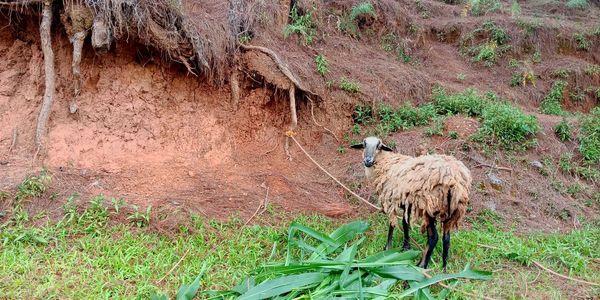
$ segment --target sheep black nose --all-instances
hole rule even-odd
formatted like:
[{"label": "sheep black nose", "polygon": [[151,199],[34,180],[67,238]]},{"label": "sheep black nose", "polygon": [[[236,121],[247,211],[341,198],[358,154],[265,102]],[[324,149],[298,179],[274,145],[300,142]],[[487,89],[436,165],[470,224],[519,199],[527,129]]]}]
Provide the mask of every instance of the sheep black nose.
[{"label": "sheep black nose", "polygon": [[364,162],[365,167],[372,167],[374,163],[373,159],[365,159]]}]

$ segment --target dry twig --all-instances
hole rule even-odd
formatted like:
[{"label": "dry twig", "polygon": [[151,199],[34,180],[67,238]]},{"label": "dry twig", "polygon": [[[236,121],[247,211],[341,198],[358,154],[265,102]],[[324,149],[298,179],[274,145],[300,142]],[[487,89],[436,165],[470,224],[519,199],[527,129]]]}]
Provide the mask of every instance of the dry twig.
[{"label": "dry twig", "polygon": [[183,260],[187,255],[191,249],[192,248],[188,248],[188,249],[184,254],[176,263],[163,277],[158,280],[157,284],[160,284],[166,277],[172,273]]},{"label": "dry twig", "polygon": [[[256,215],[259,215],[265,212],[266,210],[268,202],[269,188],[268,186],[267,188],[266,195],[264,199],[260,203],[253,215],[246,221],[242,227],[244,227],[248,225]],[[261,209],[262,207],[262,211]],[[259,212],[260,210],[260,214]]]}]

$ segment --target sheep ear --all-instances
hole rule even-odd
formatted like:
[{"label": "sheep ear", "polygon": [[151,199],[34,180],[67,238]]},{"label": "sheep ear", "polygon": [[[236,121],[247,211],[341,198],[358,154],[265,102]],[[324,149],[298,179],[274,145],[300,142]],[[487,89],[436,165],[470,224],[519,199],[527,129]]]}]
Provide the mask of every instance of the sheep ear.
[{"label": "sheep ear", "polygon": [[364,148],[364,144],[362,143],[357,143],[359,144],[354,144],[350,146],[351,148],[356,149],[362,149]]},{"label": "sheep ear", "polygon": [[384,151],[393,152],[393,150],[391,148],[384,144],[381,144],[380,147],[381,147],[380,149]]}]

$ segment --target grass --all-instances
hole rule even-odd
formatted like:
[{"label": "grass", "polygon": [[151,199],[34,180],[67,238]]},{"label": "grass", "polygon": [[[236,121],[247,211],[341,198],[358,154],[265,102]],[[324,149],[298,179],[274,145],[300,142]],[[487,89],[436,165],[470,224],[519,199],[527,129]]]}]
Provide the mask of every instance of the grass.
[{"label": "grass", "polygon": [[[84,299],[129,298],[147,299],[152,293],[165,293],[172,296],[180,285],[193,282],[205,263],[208,268],[201,280],[201,292],[208,290],[229,290],[265,263],[284,260],[286,251],[287,225],[241,227],[241,221],[235,219],[225,222],[221,222],[193,217],[189,229],[183,227],[178,235],[166,236],[125,224],[103,225],[93,232],[86,232],[84,224],[46,221],[40,228],[24,224],[5,226],[0,234],[3,249],[0,253],[0,288],[3,292],[3,297],[23,299],[58,298]],[[449,272],[460,272],[466,263],[471,263],[473,268],[495,270],[494,279],[488,282],[479,281],[461,282],[455,287],[474,294],[510,298],[519,294],[515,288],[516,277],[534,279],[538,270],[529,266],[534,259],[557,271],[591,281],[600,281],[600,273],[593,270],[591,259],[598,259],[600,229],[586,225],[567,234],[548,234],[536,233],[521,235],[511,230],[497,230],[502,221],[491,213],[483,213],[469,219],[474,224],[470,230],[463,230],[453,235],[449,266]],[[384,216],[372,214],[368,218],[369,227],[356,258],[361,259],[381,251],[385,243],[387,225]],[[542,272],[538,280],[529,286],[531,295],[562,295],[566,290],[564,285],[575,286],[572,282],[561,282],[560,288],[553,284],[548,274]],[[316,216],[296,216],[295,222],[306,225],[320,232],[330,232],[343,222]],[[432,261],[432,275],[441,273],[441,244],[439,242]],[[415,227],[410,233],[421,246],[425,245],[425,238]],[[183,257],[182,261],[172,273],[166,273]],[[494,245],[497,249],[482,248],[476,244]],[[449,297],[454,299],[463,295],[451,293]],[[398,293],[402,290],[398,285],[392,292]],[[592,295],[592,290],[580,291]],[[439,293],[439,287],[431,290]],[[399,246],[398,236],[394,242]],[[165,274],[165,280],[158,282]]]},{"label": "grass", "polygon": [[562,106],[563,95],[565,90],[567,86],[567,82],[560,80],[556,80],[553,84],[547,96],[543,100],[540,107],[540,111],[545,114],[556,115],[564,115],[565,112],[563,111]]},{"label": "grass", "polygon": [[361,2],[352,6],[349,12],[343,14],[340,18],[338,25],[338,30],[347,34],[355,38],[359,38],[361,33],[359,26],[359,20],[364,19],[377,19],[377,14],[373,5],[371,2]]},{"label": "grass", "polygon": [[600,75],[600,66],[598,65],[592,64],[588,64],[584,70],[585,74],[589,75],[590,76],[595,76]]},{"label": "grass", "polygon": [[502,3],[498,0],[468,0],[467,3],[468,10],[472,16],[478,16],[485,15],[496,12],[502,8]]},{"label": "grass", "polygon": [[382,49],[387,52],[395,54],[396,58],[403,61],[404,63],[408,63],[412,61],[412,57],[406,53],[405,48],[403,47],[396,34],[392,33],[384,34],[380,39],[380,44]]},{"label": "grass", "polygon": [[591,44],[584,34],[579,33],[575,33],[573,37],[576,43],[576,49],[579,50],[584,51],[588,51],[591,45]]},{"label": "grass", "polygon": [[562,141],[570,141],[572,138],[572,132],[573,130],[571,126],[567,121],[568,120],[564,119],[554,127],[554,131],[557,137]]},{"label": "grass", "polygon": [[566,6],[571,9],[582,9],[587,7],[588,5],[588,1],[586,0],[569,0],[566,2]]},{"label": "grass", "polygon": [[557,68],[550,74],[553,76],[558,78],[567,79],[570,75],[571,71],[569,69],[563,68]]},{"label": "grass", "polygon": [[[486,66],[490,67],[496,63],[500,57],[508,51],[512,47],[508,43],[511,39],[506,29],[498,25],[492,21],[487,21],[467,35],[461,43],[461,51],[470,55],[475,62],[483,62]],[[475,44],[476,38],[480,37],[483,35],[484,39],[480,44]],[[466,45],[471,45],[470,47],[466,47]]]},{"label": "grass", "polygon": [[600,162],[600,107],[596,107],[587,115],[582,117],[580,131],[578,135],[579,145],[578,149],[585,161],[591,164],[598,163]]},{"label": "grass", "polygon": [[360,84],[354,81],[344,78],[343,77],[340,81],[340,86],[339,84],[340,89],[341,89],[349,93],[354,94],[360,92],[361,88],[360,89]]}]

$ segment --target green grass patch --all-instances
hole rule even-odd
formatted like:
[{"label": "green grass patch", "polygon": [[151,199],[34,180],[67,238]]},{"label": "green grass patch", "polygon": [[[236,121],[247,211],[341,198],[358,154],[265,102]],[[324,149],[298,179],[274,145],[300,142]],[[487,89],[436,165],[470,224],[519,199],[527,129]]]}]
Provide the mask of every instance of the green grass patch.
[{"label": "green grass patch", "polygon": [[579,145],[579,151],[582,155],[585,161],[589,163],[600,163],[600,107],[595,107],[589,114],[582,117],[580,131],[578,135]]},{"label": "green grass patch", "polygon": [[566,121],[568,120],[564,119],[554,127],[554,131],[557,137],[562,141],[568,141],[572,139],[572,130],[573,132],[571,125]]},{"label": "green grass patch", "polygon": [[340,89],[341,89],[349,93],[354,94],[360,92],[361,88],[359,83],[345,78],[342,78],[340,81],[340,86],[339,84]]},{"label": "green grass patch", "polygon": [[540,111],[545,114],[556,115],[564,115],[565,113],[562,108],[562,103],[564,92],[567,86],[567,82],[560,80],[556,80],[553,84],[547,96],[543,100],[540,107]]},{"label": "green grass patch", "polygon": [[[48,222],[39,228],[26,225],[4,226],[0,232],[0,288],[5,298],[20,299],[42,298],[99,299],[132,298],[147,299],[153,294],[163,293],[172,297],[181,285],[193,283],[205,265],[206,269],[199,282],[200,293],[206,297],[209,290],[230,291],[251,275],[266,275],[265,271],[286,271],[290,269],[274,267],[273,262],[308,260],[313,253],[320,243],[314,244],[315,236],[324,239],[321,235],[305,232],[291,234],[287,225],[242,227],[240,220],[221,222],[194,217],[190,229],[182,228],[179,234],[166,236],[124,224],[103,225],[88,233],[83,224],[63,222]],[[476,269],[496,270],[493,281],[460,281],[455,288],[473,293],[501,298],[512,298],[515,294],[513,277],[534,279],[539,270],[529,267],[534,259],[559,272],[590,281],[600,281],[600,273],[592,267],[598,256],[600,228],[586,225],[567,234],[549,234],[535,233],[522,235],[510,230],[497,230],[502,224],[501,218],[492,212],[470,217],[472,229],[459,231],[452,236],[448,271],[460,273],[468,262]],[[381,252],[386,242],[387,219],[376,213],[368,218],[369,227],[364,234],[342,243],[328,258],[338,260],[352,253],[355,261],[360,262]],[[318,216],[297,216],[294,223],[312,228],[316,232],[332,232],[343,223]],[[549,292],[565,298],[565,286],[578,287],[569,281],[556,288],[543,272],[538,281],[529,285],[530,293],[540,292],[544,295]],[[430,275],[441,274],[441,241],[432,258]],[[413,227],[411,234],[421,247],[425,245],[426,237]],[[401,285],[396,285],[390,290],[392,298],[406,290]],[[257,279],[256,284],[275,277],[274,274]],[[419,256],[402,260],[411,266]],[[580,287],[579,292],[592,295],[593,291]],[[443,292],[439,287],[431,287],[431,293]],[[463,297],[460,293],[450,293],[449,298]],[[393,241],[400,248],[400,233]],[[287,241],[291,235],[295,242],[288,247]],[[166,273],[183,257],[172,273]],[[495,246],[491,250],[476,244]],[[369,271],[365,269],[363,275],[365,280]],[[270,264],[270,269],[261,267]]]},{"label": "green grass patch", "polygon": [[[502,55],[509,51],[511,47],[508,43],[511,40],[507,30],[492,21],[487,21],[467,35],[461,42],[461,52],[467,54],[472,57],[472,60],[476,62],[482,62],[489,67],[495,64]],[[475,42],[479,40],[479,44]]]},{"label": "green grass patch", "polygon": [[349,12],[344,13],[340,18],[338,24],[338,30],[347,34],[348,34],[354,38],[359,38],[361,34],[361,29],[359,26],[359,22],[362,18],[362,20],[373,19],[373,20],[377,19],[377,14],[373,5],[371,2],[361,2],[352,6]]}]

